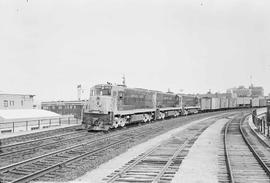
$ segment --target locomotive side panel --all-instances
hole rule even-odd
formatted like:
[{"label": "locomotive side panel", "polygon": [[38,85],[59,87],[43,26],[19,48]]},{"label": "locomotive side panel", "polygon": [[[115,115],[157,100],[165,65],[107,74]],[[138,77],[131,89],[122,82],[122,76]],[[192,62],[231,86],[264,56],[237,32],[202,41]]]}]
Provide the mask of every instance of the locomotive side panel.
[{"label": "locomotive side panel", "polygon": [[125,89],[123,92],[123,96],[119,96],[118,99],[117,103],[118,103],[117,109],[120,111],[126,110],[143,109],[154,109],[153,98],[154,93],[146,90],[130,89]]},{"label": "locomotive side panel", "polygon": [[176,95],[172,94],[164,93],[159,93],[161,92],[157,93],[156,98],[156,104],[158,108],[175,107],[176,107],[180,106],[180,97]]},{"label": "locomotive side panel", "polygon": [[199,106],[200,104],[198,97],[194,96],[187,96],[183,95],[182,98],[183,107],[184,107]]}]

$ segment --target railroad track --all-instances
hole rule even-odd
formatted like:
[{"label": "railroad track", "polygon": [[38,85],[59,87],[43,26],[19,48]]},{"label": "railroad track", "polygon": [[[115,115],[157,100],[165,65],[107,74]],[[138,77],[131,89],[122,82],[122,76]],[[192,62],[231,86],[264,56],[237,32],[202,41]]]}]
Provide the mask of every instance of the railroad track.
[{"label": "railroad track", "polygon": [[[84,162],[82,161],[95,161],[99,158],[108,156],[107,152],[111,149],[116,149],[110,152],[118,151],[118,147],[123,147],[123,145],[130,146],[128,145],[146,138],[144,137],[154,136],[166,130],[171,129],[179,125],[179,121],[176,119],[171,122],[169,126],[167,122],[162,121],[159,123],[142,125],[142,126],[114,132],[109,134],[105,134],[102,136],[96,138],[90,139],[86,142],[81,143],[62,149],[55,151],[50,152],[45,154],[21,161],[14,163],[9,164],[5,166],[0,167],[0,176],[3,180],[3,182],[28,182],[32,180],[39,180],[43,181],[50,180],[54,180],[65,174],[67,172],[77,170]],[[220,117],[224,115],[219,115]]]},{"label": "railroad track", "polygon": [[175,137],[171,138],[167,141],[152,148],[146,152],[140,155],[136,158],[132,160],[119,170],[116,171],[103,180],[106,182],[110,183],[115,182],[161,182],[166,183],[171,181],[178,170],[180,165],[194,143],[204,130],[214,122],[218,119],[216,119],[210,122],[194,126],[182,132],[181,137]]},{"label": "railroad track", "polygon": [[1,139],[1,142],[3,146],[5,145],[14,144],[26,141],[35,140],[42,139],[40,138],[45,138],[50,136],[54,136],[54,134],[63,134],[67,133],[74,132],[74,130],[79,129],[81,125],[77,125],[69,127],[54,129],[46,131],[39,132],[26,134],[18,136],[10,137]]},{"label": "railroad track", "polygon": [[[58,141],[63,139],[64,138],[72,138],[73,134],[74,136],[78,136],[81,135],[81,132],[76,131],[74,132],[69,132],[62,134],[55,135],[47,137],[35,139],[24,141],[13,143],[5,145],[0,146],[2,153],[13,151],[13,150],[18,149],[25,148],[27,146],[31,146],[36,144],[40,144],[39,145],[45,142],[48,143],[48,141]],[[0,155],[1,157],[1,152]]]},{"label": "railroad track", "polygon": [[55,150],[67,147],[71,144],[76,144],[81,143],[90,139],[100,136],[101,133],[97,133],[93,134],[86,132],[80,133],[82,132],[78,132],[76,133],[60,135],[57,137],[34,140],[29,141],[16,144],[9,145],[1,147],[2,151],[2,153],[0,153],[0,167],[4,166],[21,161],[48,153],[52,151],[53,150]]},{"label": "railroad track", "polygon": [[270,182],[270,174],[269,170],[264,162],[262,154],[257,153],[255,145],[250,142],[249,135],[243,127],[243,123],[246,117],[241,116],[234,119],[227,123],[224,134],[224,151],[225,157],[228,176],[227,177],[229,182],[241,182],[245,183],[252,182]]},{"label": "railroad track", "polygon": [[[87,142],[54,152],[50,153],[37,157],[21,162],[4,167],[0,167],[0,174],[3,178],[3,182],[28,182],[37,178],[43,176],[60,168],[68,164],[80,159],[91,156],[93,158],[99,154],[109,149],[130,141],[153,131],[155,128],[151,129],[146,130],[140,129],[133,130],[132,133],[121,132],[109,135]],[[51,178],[49,174],[49,178]]]}]

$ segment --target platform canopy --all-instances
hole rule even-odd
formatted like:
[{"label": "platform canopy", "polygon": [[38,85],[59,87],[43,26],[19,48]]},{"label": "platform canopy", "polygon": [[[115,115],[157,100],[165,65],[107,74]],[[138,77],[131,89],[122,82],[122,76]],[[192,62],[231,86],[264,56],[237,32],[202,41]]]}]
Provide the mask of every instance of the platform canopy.
[{"label": "platform canopy", "polygon": [[35,120],[46,119],[61,118],[62,116],[53,112],[45,110],[33,109],[14,109],[10,110],[0,110],[0,122],[11,122],[20,121]]}]

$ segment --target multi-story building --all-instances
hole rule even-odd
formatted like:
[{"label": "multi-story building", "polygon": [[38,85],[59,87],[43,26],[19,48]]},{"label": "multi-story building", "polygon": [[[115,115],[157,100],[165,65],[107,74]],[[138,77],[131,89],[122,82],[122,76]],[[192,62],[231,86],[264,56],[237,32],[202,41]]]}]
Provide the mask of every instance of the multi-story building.
[{"label": "multi-story building", "polygon": [[4,93],[0,92],[0,109],[33,109],[34,95],[28,94],[20,94]]},{"label": "multi-story building", "polygon": [[260,97],[264,97],[264,91],[263,87],[256,87],[252,85],[248,88],[243,87],[245,86],[240,86],[237,88],[228,89],[227,91],[228,93],[232,93],[237,95],[237,97],[250,97],[255,98]]},{"label": "multi-story building", "polygon": [[86,101],[84,100],[79,100],[77,101],[55,101],[45,102],[41,102],[41,109],[47,110],[50,111],[63,115],[72,115],[76,118],[78,119],[82,119],[83,106],[84,107],[86,103]]},{"label": "multi-story building", "polygon": [[248,88],[251,90],[251,96],[254,97],[264,97],[264,91],[263,87],[256,87],[252,85]]}]

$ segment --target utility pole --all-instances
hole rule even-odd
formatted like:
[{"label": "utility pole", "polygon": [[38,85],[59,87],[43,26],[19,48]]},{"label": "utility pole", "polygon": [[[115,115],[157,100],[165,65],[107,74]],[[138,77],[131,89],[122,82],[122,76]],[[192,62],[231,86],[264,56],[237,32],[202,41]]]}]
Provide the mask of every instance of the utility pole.
[{"label": "utility pole", "polygon": [[124,74],[123,73],[122,81],[122,85],[126,86],[126,79]]}]

